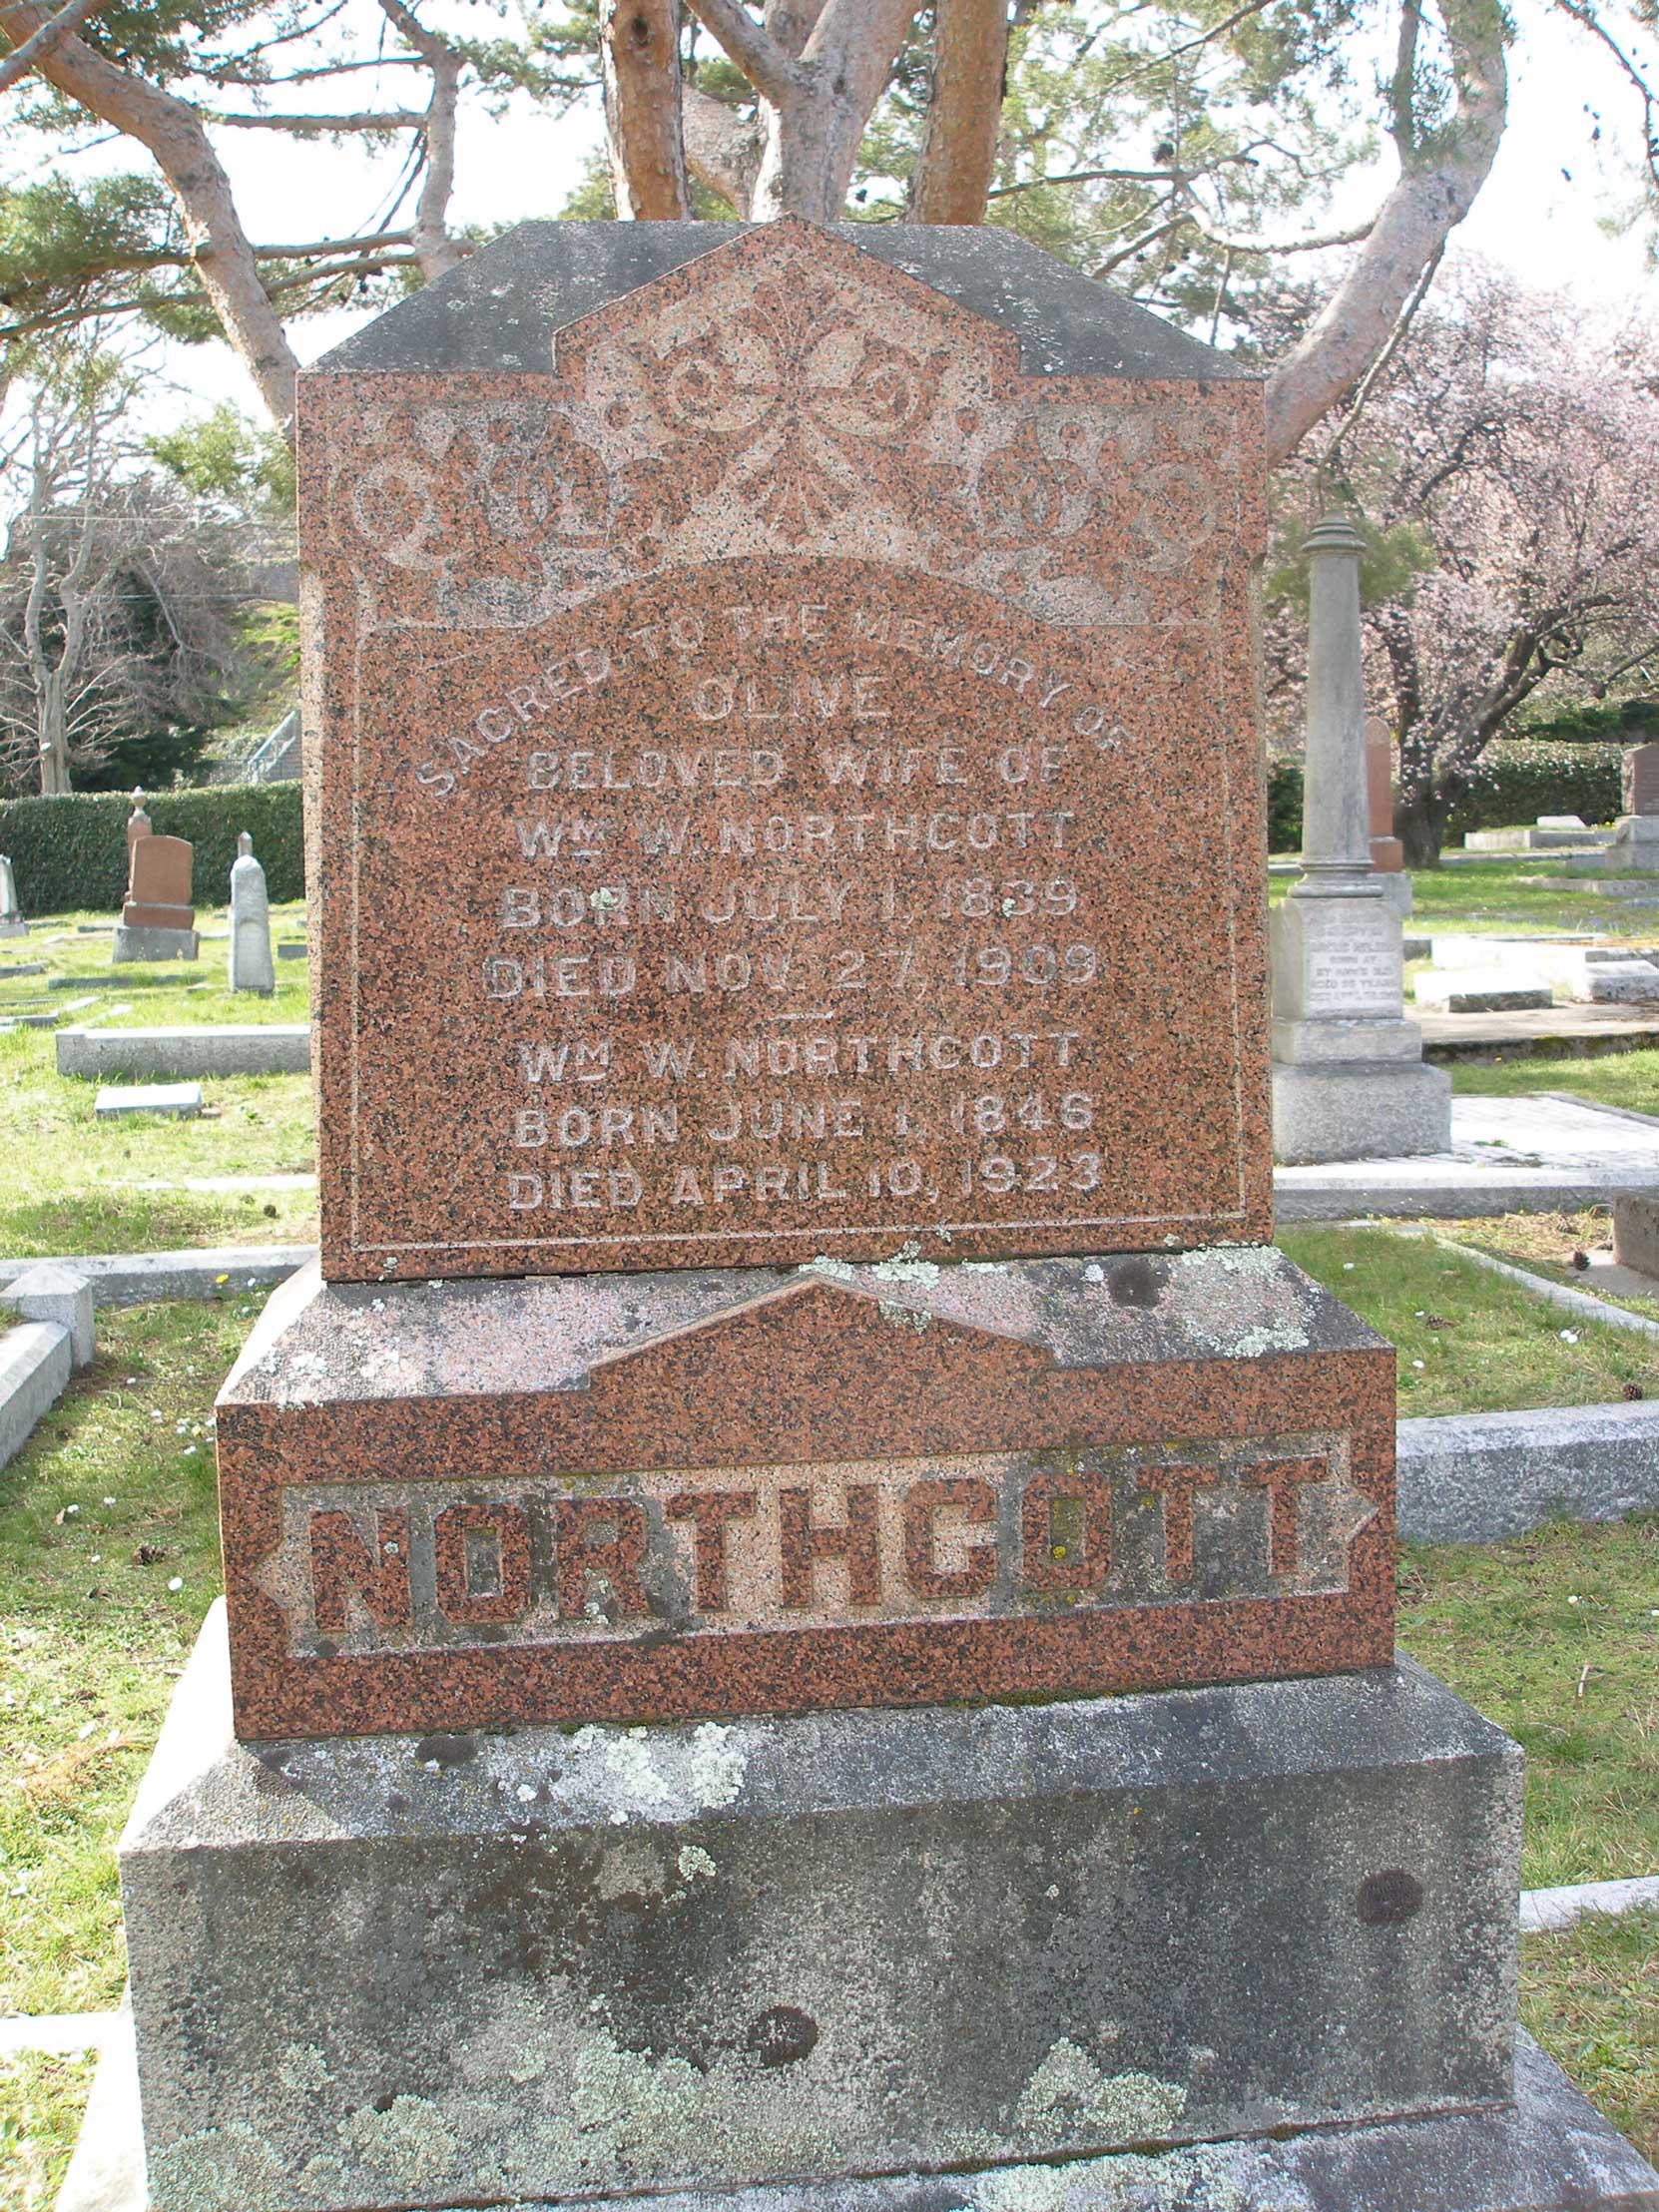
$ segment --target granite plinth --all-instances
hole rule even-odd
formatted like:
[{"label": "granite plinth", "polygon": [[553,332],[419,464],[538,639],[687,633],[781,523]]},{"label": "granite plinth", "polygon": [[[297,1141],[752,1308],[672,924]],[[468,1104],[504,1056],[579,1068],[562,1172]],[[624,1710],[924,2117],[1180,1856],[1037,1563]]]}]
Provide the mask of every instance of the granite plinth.
[{"label": "granite plinth", "polygon": [[26,937],[29,933],[29,924],[19,913],[9,915],[0,915],[0,938],[11,939]]},{"label": "granite plinth", "polygon": [[1447,1152],[1450,1147],[1451,1079],[1442,1068],[1407,1060],[1274,1066],[1272,1083],[1275,1160],[1288,1165],[1419,1156]]},{"label": "granite plinth", "polygon": [[1505,2104],[1510,2095],[1521,1756],[1509,1741],[1409,1663],[1335,1679],[1045,1706],[827,1716],[655,1730],[524,1731],[243,1748],[231,1742],[224,1632],[216,1616],[185,1676],[120,1850],[152,2205],[161,2212],[325,2212],[897,2174]]},{"label": "granite plinth", "polygon": [[321,1285],[314,1266],[289,1280],[269,1305],[217,1402],[221,1506],[239,1733],[248,1739],[532,1721],[620,1720],[1064,1694],[1327,1671],[1379,1663],[1391,1653],[1393,1350],[1270,1247],[1151,1257],[667,1275],[369,1288]]},{"label": "granite plinth", "polygon": [[793,220],[654,243],[616,225],[526,227],[302,376],[299,412],[313,815],[323,1272],[337,1281],[879,1258],[909,1241],[930,1259],[1249,1241],[1269,1232],[1260,760],[1249,644],[1249,575],[1262,534],[1261,390],[1232,364],[1091,289],[1088,328],[1076,279],[1021,244],[893,227],[874,251]]},{"label": "granite plinth", "polygon": [[112,956],[113,964],[161,960],[197,960],[201,939],[193,927],[131,925],[124,921],[115,926]]}]

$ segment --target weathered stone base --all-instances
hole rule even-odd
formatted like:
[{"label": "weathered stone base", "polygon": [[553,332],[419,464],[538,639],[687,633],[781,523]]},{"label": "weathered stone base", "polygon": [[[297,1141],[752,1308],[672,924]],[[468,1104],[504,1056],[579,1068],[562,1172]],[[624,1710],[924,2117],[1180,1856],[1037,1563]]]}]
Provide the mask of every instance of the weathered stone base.
[{"label": "weathered stone base", "polygon": [[[754,2188],[716,2194],[667,2194],[647,2200],[653,2212],[1659,2212],[1659,2178],[1524,2033],[1516,2032],[1514,2105],[1495,2111],[1319,2131],[1270,2142],[1235,2142],[1148,2154],[1127,2153],[1057,2165],[1023,2164],[968,2174]],[[149,2212],[131,2032],[120,2035],[105,2054],[57,2212]],[[516,2212],[567,2212],[545,2200]]]},{"label": "weathered stone base", "polygon": [[1416,1062],[1339,1063],[1323,1065],[1289,1065],[1275,1062],[1272,1073],[1274,1154],[1277,1161],[1286,1165],[1416,1156],[1446,1152],[1450,1147],[1451,1078],[1443,1069]]},{"label": "weathered stone base", "polygon": [[7,939],[25,937],[29,934],[29,925],[20,913],[0,916],[0,938]]},{"label": "weathered stone base", "polygon": [[1342,1677],[1044,1705],[845,1714],[716,1725],[337,1740],[243,1748],[232,1742],[223,1617],[213,1618],[179,1691],[120,1853],[154,2212],[318,2212],[806,2182],[984,2166],[1500,2104],[1510,2095],[1521,1759],[1507,1739],[1409,1663]]},{"label": "weathered stone base", "polygon": [[116,923],[111,964],[177,959],[194,961],[199,957],[200,939],[197,930]]}]

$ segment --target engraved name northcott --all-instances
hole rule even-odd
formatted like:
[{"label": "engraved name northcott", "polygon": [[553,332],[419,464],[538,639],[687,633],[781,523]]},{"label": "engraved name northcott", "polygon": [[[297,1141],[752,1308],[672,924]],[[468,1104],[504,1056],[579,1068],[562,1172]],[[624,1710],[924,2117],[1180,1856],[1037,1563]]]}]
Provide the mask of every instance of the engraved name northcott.
[{"label": "engraved name northcott", "polygon": [[1011,330],[839,239],[789,221],[736,238],[566,326],[534,370],[469,374],[352,362],[303,379],[304,533],[320,690],[318,919],[324,1272],[343,1280],[878,1257],[907,1242],[936,1257],[1192,1245],[1268,1234],[1258,779],[1247,628],[1247,569],[1260,535],[1259,389],[1177,338],[1169,374],[1053,373]]}]

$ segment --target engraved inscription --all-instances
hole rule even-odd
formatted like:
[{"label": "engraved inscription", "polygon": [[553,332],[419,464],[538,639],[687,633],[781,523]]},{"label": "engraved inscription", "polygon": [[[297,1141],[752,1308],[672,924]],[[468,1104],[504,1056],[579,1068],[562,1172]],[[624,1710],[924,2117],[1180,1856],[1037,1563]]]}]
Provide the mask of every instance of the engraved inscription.
[{"label": "engraved inscription", "polygon": [[1347,1438],[1322,1435],[1049,1453],[971,1454],[924,1460],[654,1471],[581,1482],[544,1477],[297,1485],[284,1491],[280,1542],[256,1579],[283,1612],[293,1656],[492,1644],[539,1645],[673,1633],[691,1635],[924,1618],[989,1618],[1103,1607],[1184,1605],[1245,1597],[1301,1598],[1347,1590],[1349,1546],[1375,1513],[1349,1476]]}]

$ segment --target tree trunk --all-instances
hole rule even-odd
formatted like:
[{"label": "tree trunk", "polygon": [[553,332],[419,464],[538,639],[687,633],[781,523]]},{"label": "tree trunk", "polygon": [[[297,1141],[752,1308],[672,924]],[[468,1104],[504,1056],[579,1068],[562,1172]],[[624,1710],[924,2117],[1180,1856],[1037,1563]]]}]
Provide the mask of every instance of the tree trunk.
[{"label": "tree trunk", "polygon": [[997,138],[1004,87],[1007,38],[1006,0],[936,0],[932,84],[923,137],[912,183],[910,213],[913,220],[929,224],[976,225],[983,221],[996,165]]},{"label": "tree trunk", "polygon": [[620,220],[682,220],[692,214],[682,112],[678,0],[601,0],[599,18],[604,106],[616,211]]},{"label": "tree trunk", "polygon": [[1398,793],[1393,810],[1394,834],[1401,840],[1406,868],[1438,869],[1449,818],[1456,803],[1456,795],[1431,786]]},{"label": "tree trunk", "polygon": [[42,796],[65,796],[71,791],[66,724],[63,671],[59,669],[48,672],[37,698],[37,718],[40,758],[40,787]]}]

